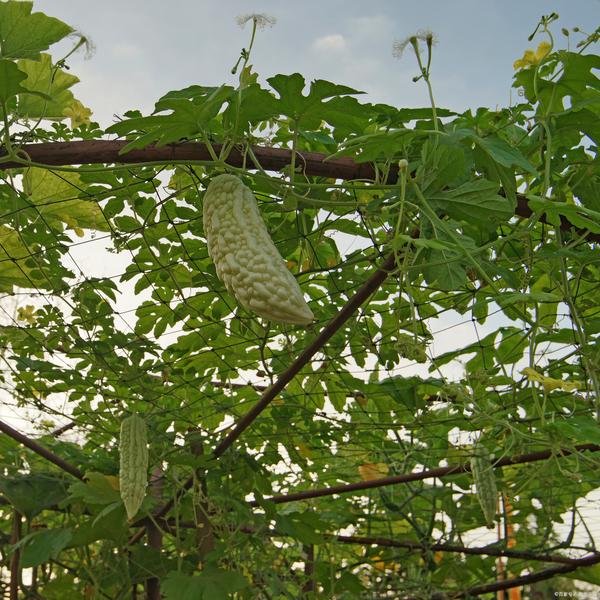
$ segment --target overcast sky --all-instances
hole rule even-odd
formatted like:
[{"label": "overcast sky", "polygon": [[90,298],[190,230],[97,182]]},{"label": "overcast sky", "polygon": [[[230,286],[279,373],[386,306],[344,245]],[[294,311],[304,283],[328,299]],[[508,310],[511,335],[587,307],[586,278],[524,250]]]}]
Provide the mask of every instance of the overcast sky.
[{"label": "overcast sky", "polygon": [[590,32],[597,26],[600,15],[600,0],[414,0],[305,0],[298,2],[279,0],[170,0],[34,0],[34,9],[59,18],[86,34],[96,46],[95,54],[87,61],[81,53],[71,59],[72,71],[82,81],[73,91],[93,112],[103,127],[112,122],[112,115],[135,107],[149,113],[157,99],[166,92],[193,84],[212,85],[235,81],[230,72],[249,36],[249,25],[243,31],[236,23],[236,16],[253,12],[270,14],[278,20],[273,28],[260,31],[251,60],[262,79],[277,73],[301,72],[308,80],[320,78],[354,87],[369,94],[364,100],[404,106],[428,105],[424,86],[410,81],[416,71],[414,58],[408,51],[402,59],[392,57],[392,44],[423,28],[433,30],[439,41],[435,49],[432,76],[437,105],[460,110],[468,107],[506,105],[511,101],[512,63],[542,38],[527,42],[541,15],[555,11],[562,17],[554,29],[561,44],[564,40],[559,28],[578,26]]}]

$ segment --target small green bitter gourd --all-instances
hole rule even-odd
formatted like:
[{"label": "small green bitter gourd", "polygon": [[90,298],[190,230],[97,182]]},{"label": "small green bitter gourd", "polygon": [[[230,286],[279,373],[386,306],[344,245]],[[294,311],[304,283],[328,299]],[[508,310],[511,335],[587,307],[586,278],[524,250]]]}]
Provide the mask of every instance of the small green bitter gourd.
[{"label": "small green bitter gourd", "polygon": [[487,527],[493,529],[495,525],[494,519],[496,515],[498,495],[494,471],[489,452],[485,446],[478,444],[475,447],[473,456],[471,458],[471,469],[478,499],[484,515]]},{"label": "small green bitter gourd", "polygon": [[146,422],[139,416],[135,414],[124,419],[121,424],[119,447],[120,459],[119,481],[121,497],[126,509],[128,519],[132,519],[138,511],[144,499],[147,485],[148,453]]},{"label": "small green bitter gourd", "polygon": [[304,299],[303,293],[274,244],[260,214],[254,194],[238,177],[228,174],[223,174],[214,178],[209,185],[203,199],[203,224],[209,254],[215,265],[217,274],[228,290],[243,307],[266,319],[278,322],[306,325],[314,321],[314,316]]}]

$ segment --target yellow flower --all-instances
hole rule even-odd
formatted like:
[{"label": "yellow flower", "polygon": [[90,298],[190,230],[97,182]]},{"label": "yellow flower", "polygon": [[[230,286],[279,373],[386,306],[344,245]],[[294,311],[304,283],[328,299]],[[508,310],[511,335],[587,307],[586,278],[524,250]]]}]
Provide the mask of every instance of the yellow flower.
[{"label": "yellow flower", "polygon": [[515,61],[513,65],[514,69],[516,70],[539,64],[551,50],[551,44],[547,41],[542,41],[538,46],[537,50],[529,49],[524,52],[523,57]]},{"label": "yellow flower", "polygon": [[74,100],[68,107],[63,110],[63,115],[71,119],[71,128],[74,129],[83,124],[89,124],[92,111],[86,107],[78,100]]},{"label": "yellow flower", "polygon": [[542,41],[538,46],[537,50],[536,51],[536,58],[538,63],[541,62],[544,57],[549,53],[551,49],[551,45],[550,42],[546,41]]}]

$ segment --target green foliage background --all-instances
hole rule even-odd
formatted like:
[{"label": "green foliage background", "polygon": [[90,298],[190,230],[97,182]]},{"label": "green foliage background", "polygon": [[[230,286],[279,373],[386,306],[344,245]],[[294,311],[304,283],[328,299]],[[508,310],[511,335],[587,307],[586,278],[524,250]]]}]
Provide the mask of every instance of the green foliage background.
[{"label": "green foliage background", "polygon": [[[431,544],[468,544],[480,537],[485,521],[469,473],[299,502],[274,504],[270,495],[358,481],[365,465],[391,475],[469,461],[476,441],[497,457],[600,443],[598,423],[600,174],[597,155],[600,115],[599,56],[592,52],[599,33],[563,32],[560,42],[553,37],[555,16],[543,18],[535,33],[539,51],[525,54],[514,75],[519,100],[509,107],[459,113],[435,106],[430,69],[432,46],[428,36],[413,37],[403,52],[417,56],[417,77],[431,91],[432,107],[400,108],[363,101],[358,90],[321,80],[308,83],[300,73],[275,75],[261,85],[248,60],[260,19],[254,18],[251,43],[238,61],[239,87],[195,85],[163,95],[151,116],[131,111],[104,133],[70,89],[79,80],[67,71],[68,57],[57,60],[45,51],[74,31],[59,20],[33,11],[31,2],[0,2],[0,103],[4,156],[0,192],[1,383],[10,404],[36,413],[37,441],[87,474],[79,482],[5,436],[0,437],[3,566],[19,551],[21,568],[33,568],[34,578],[21,588],[33,598],[126,598],[149,577],[159,577],[165,598],[418,597],[462,591],[496,579],[496,558],[430,550]],[[301,328],[268,323],[241,309],[217,278],[202,234],[202,198],[211,177],[225,170],[239,175],[254,192],[274,242],[301,286],[317,319],[313,327]],[[512,509],[496,519],[515,528],[494,545],[547,554],[594,550],[593,522],[585,548],[572,548],[583,497],[599,487],[597,453],[577,452],[569,456],[496,470],[497,486]],[[118,433],[122,419],[133,412],[145,416],[150,440],[150,472],[157,481],[138,514],[141,518],[175,496],[192,473],[197,483],[177,499],[163,530],[161,551],[144,543],[126,546],[137,527],[127,521],[118,490]],[[124,151],[191,140],[209,145],[214,160],[178,163],[52,167],[32,162],[23,147],[27,143],[100,139],[108,134],[129,140]],[[210,454],[227,429],[260,399],[260,387],[273,382],[391,252],[399,267],[220,460]],[[347,181],[304,174],[303,152],[318,152],[376,165],[375,179]],[[475,341],[440,353],[435,348],[441,324],[456,316],[473,327]],[[337,543],[340,531],[419,543],[420,551]],[[291,148],[292,164],[279,172],[266,171],[252,149],[257,145]],[[81,246],[116,264],[114,277],[93,277],[83,268]],[[506,569],[514,574],[543,567],[543,561],[510,558]],[[21,540],[11,539],[10,518],[16,510],[25,520]],[[575,578],[600,582],[598,566],[575,572]],[[226,164],[232,149],[243,151],[245,168]],[[52,435],[54,424],[71,423],[69,435]],[[570,511],[569,536],[555,529]],[[518,206],[529,206],[530,217],[515,216]],[[313,573],[304,567],[313,552]]]}]

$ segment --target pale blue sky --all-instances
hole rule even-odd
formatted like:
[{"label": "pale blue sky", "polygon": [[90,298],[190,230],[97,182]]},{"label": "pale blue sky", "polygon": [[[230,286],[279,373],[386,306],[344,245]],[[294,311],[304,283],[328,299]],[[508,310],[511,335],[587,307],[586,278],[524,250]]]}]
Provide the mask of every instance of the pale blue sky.
[{"label": "pale blue sky", "polygon": [[418,2],[405,0],[305,0],[296,3],[279,0],[172,0],[168,2],[161,0],[34,0],[34,9],[62,19],[91,38],[97,49],[91,60],[84,60],[83,53],[71,59],[72,72],[83,80],[73,91],[91,109],[104,127],[112,122],[112,115],[136,107],[148,113],[162,93],[194,84],[212,85],[235,81],[230,71],[242,47],[248,43],[249,28],[242,30],[234,21],[237,15],[255,12],[275,16],[278,24],[259,33],[251,61],[263,79],[277,73],[301,72],[308,79],[323,78],[368,92],[365,101],[384,102],[400,106],[428,105],[424,86],[410,81],[416,70],[414,58],[408,51],[400,61],[392,56],[392,44],[421,29],[431,29],[439,39],[434,56],[432,76],[437,105],[460,110],[468,107],[506,105],[511,101],[512,62],[543,38],[527,42],[541,15],[555,11],[562,17],[554,29],[559,43],[563,43],[560,27],[578,26],[590,32],[600,21],[600,0],[422,0]]}]

